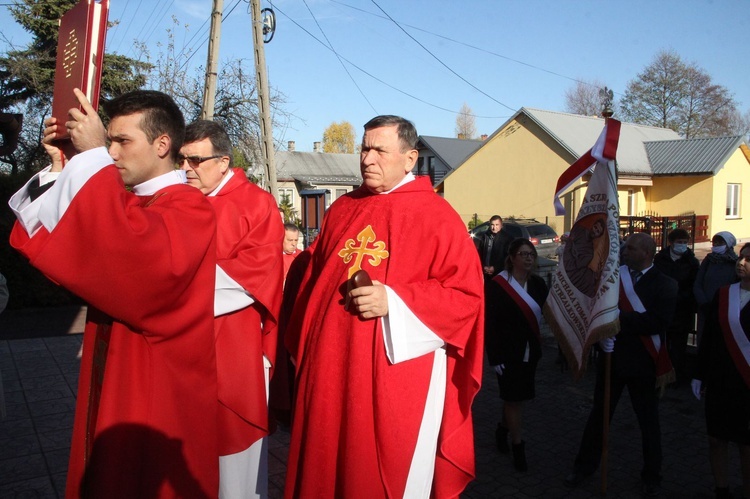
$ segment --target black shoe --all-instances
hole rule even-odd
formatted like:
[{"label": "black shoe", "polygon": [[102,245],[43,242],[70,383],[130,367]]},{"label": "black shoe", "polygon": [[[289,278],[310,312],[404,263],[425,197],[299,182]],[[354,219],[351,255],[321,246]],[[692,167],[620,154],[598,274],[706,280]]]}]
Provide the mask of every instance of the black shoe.
[{"label": "black shoe", "polygon": [[564,485],[569,488],[575,488],[582,484],[586,479],[590,477],[592,473],[585,473],[578,471],[573,471],[566,477],[564,481]]},{"label": "black shoe", "polygon": [[646,483],[644,482],[642,486],[642,494],[646,497],[658,497],[661,493],[661,489],[660,484],[654,483]]},{"label": "black shoe", "polygon": [[508,445],[508,429],[499,422],[495,434],[496,441],[496,445],[498,449],[501,453],[507,453],[511,450]]},{"label": "black shoe", "polygon": [[525,455],[525,443],[526,442],[522,441],[518,444],[512,444],[513,458],[514,466],[516,470],[522,472],[526,472],[528,468]]}]

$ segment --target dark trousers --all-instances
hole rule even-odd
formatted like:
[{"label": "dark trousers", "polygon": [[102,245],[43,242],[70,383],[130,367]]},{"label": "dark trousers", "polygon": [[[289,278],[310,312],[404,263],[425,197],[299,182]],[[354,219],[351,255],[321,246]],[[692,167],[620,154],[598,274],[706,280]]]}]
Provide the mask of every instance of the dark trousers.
[{"label": "dark trousers", "polygon": [[695,325],[695,314],[688,313],[686,316],[680,316],[676,317],[673,323],[667,331],[666,336],[669,355],[673,365],[678,381],[683,381],[691,379],[690,375],[687,371],[687,365],[686,354],[688,338]]},{"label": "dark trousers", "polygon": [[[658,408],[658,401],[654,377],[630,377],[617,375],[613,372],[611,378],[610,405],[610,421],[623,391],[626,386],[640,426],[644,461],[641,477],[644,482],[652,484],[659,484],[661,479],[660,473],[662,457]],[[582,438],[575,464],[576,471],[585,474],[591,474],[599,467],[602,448],[604,377],[603,367],[601,365],[597,372],[594,401]]]}]

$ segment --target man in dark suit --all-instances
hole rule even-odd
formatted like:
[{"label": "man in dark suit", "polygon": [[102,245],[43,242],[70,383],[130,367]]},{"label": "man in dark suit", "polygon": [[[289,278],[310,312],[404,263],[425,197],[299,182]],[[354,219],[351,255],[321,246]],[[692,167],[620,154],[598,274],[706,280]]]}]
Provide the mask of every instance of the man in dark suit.
[{"label": "man in dark suit", "polygon": [[[612,352],[610,418],[625,387],[627,387],[641,430],[644,458],[642,471],[643,491],[646,496],[657,496],[660,490],[662,453],[661,446],[658,407],[656,350],[649,352],[648,345],[660,344],[662,348],[666,348],[665,335],[674,314],[678,289],[676,281],[659,271],[653,264],[656,246],[652,237],[644,233],[637,233],[628,237],[622,257],[625,264],[621,268],[622,287],[620,301],[620,332],[616,337],[600,341],[600,348],[605,352]],[[599,363],[593,405],[584,431],[573,471],[565,480],[565,486],[576,487],[599,467],[602,447],[604,375],[603,362]],[[629,300],[626,291],[630,285],[629,292],[634,292]]]},{"label": "man in dark suit", "polygon": [[488,229],[478,235],[474,241],[478,251],[483,270],[483,273],[486,281],[493,278],[496,274],[504,270],[505,261],[507,254],[507,248],[512,238],[507,232],[502,230],[503,224],[502,218],[498,215],[493,215],[490,220],[490,225]]}]

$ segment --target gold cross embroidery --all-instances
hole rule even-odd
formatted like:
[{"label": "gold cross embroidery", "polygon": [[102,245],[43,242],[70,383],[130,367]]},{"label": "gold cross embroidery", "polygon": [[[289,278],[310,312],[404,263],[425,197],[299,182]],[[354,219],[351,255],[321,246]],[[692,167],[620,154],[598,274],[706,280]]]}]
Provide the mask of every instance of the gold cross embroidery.
[{"label": "gold cross embroidery", "polygon": [[[353,239],[346,240],[345,248],[339,251],[338,255],[343,258],[344,263],[348,263],[352,260],[352,256],[357,255],[354,263],[349,269],[348,274],[348,278],[361,269],[361,265],[366,255],[370,257],[370,264],[374,267],[378,266],[384,258],[388,258],[389,252],[385,250],[386,244],[382,241],[376,241],[376,236],[370,224],[359,233],[356,237],[360,244],[357,248],[356,243]],[[372,242],[372,247],[367,246]]]}]

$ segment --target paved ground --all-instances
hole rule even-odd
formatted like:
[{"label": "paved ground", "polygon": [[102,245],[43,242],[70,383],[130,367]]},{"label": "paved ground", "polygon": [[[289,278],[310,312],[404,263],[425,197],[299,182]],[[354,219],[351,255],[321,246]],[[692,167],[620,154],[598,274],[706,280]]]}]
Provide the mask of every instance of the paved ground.
[{"label": "paved ground", "polygon": [[[81,313],[76,309],[12,312],[0,315],[0,362],[7,414],[0,424],[0,498],[27,497],[57,498],[63,496],[77,376],[78,362],[75,357],[80,344]],[[564,488],[563,479],[570,469],[591,403],[594,374],[592,369],[580,382],[574,383],[569,372],[561,372],[556,362],[556,348],[551,341],[545,349],[538,373],[537,398],[526,406],[524,415],[529,469],[527,473],[515,473],[508,455],[499,454],[494,447],[494,431],[501,407],[494,375],[486,368],[484,385],[474,405],[477,478],[465,491],[465,498],[586,498],[599,496],[600,487],[599,473],[575,491]],[[708,498],[713,496],[713,485],[708,464],[702,405],[693,399],[687,385],[667,390],[660,407],[664,449],[663,498]],[[639,498],[641,457],[639,429],[626,396],[618,408],[612,426],[608,479],[608,497]],[[289,434],[281,430],[271,437],[270,484],[272,497],[280,497],[283,484]],[[735,490],[740,484],[737,453],[733,449],[731,485]]]}]

